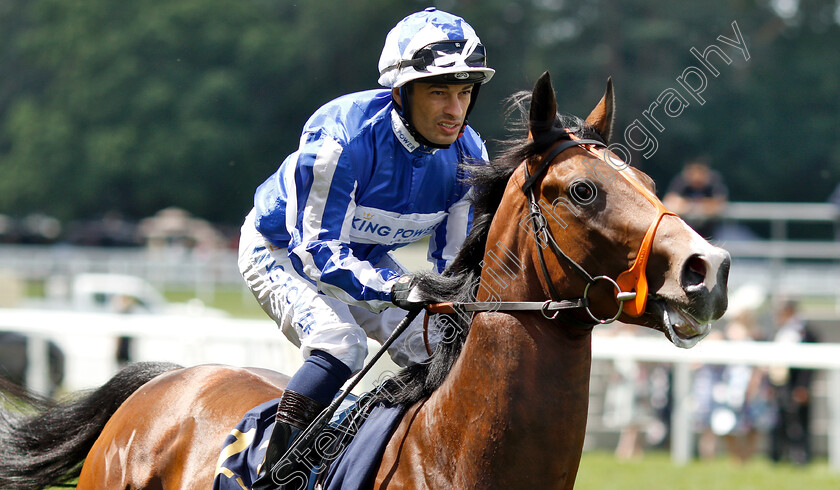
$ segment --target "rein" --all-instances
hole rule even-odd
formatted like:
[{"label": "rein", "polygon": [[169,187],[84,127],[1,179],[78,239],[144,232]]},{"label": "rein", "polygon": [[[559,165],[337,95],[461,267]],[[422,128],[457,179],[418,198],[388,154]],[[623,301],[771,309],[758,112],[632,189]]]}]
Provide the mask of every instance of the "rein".
[{"label": "rein", "polygon": [[[523,162],[526,180],[522,188],[529,201],[532,238],[536,242],[540,267],[551,298],[541,302],[482,302],[440,303],[426,306],[429,313],[481,312],[494,311],[540,311],[546,319],[556,319],[562,310],[583,308],[595,323],[588,323],[569,317],[565,319],[582,328],[591,328],[596,324],[608,324],[616,321],[623,312],[636,318],[644,313],[647,299],[648,287],[645,272],[658,226],[665,215],[677,215],[670,211],[643,185],[623,172],[618,172],[657,208],[657,216],[648,228],[632,266],[614,279],[605,275],[593,276],[582,266],[564,252],[550,231],[548,221],[542,212],[533,192],[536,183],[559,154],[572,147],[580,147],[600,159],[591,147],[608,148],[604,142],[592,139],[580,139],[566,131],[562,131],[565,140],[553,147],[542,159],[542,163],[532,176],[529,170],[528,161]],[[571,267],[586,283],[583,296],[576,299],[561,299],[552,282],[543,251],[547,244],[556,257]],[[613,317],[599,318],[590,310],[589,291],[599,281],[609,282],[616,291],[615,297],[619,309]],[[553,131],[552,136],[559,131]]]},{"label": "rein", "polygon": [[300,457],[301,454],[305,455],[311,448],[322,431],[329,423],[331,418],[345,399],[355,387],[366,375],[393,343],[409,326],[422,310],[414,310],[408,312],[406,316],[398,325],[373,356],[337,396],[332,401],[297,437],[292,440],[281,459],[269,470],[273,476],[281,469],[294,463],[296,457]]}]

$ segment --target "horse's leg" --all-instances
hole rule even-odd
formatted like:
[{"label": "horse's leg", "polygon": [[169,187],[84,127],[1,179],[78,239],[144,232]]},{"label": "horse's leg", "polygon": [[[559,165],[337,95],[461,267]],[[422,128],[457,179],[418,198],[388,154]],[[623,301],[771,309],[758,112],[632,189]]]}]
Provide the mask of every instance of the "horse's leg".
[{"label": "horse's leg", "polygon": [[126,367],[100,388],[70,403],[56,404],[31,394],[19,387],[4,385],[2,391],[23,402],[31,409],[35,409],[35,415],[19,415],[6,412],[0,419],[0,488],[42,488],[74,477],[73,471],[79,465],[109,419],[127,397],[142,385],[164,372],[179,367],[168,363],[138,363]]},{"label": "horse's leg", "polygon": [[207,489],[211,487],[223,441],[245,412],[259,404],[279,396],[288,377],[267,370],[234,368],[221,366],[199,366],[165,374],[145,386],[129,398],[111,418],[89,453],[82,470],[77,489],[124,488],[129,489]]}]

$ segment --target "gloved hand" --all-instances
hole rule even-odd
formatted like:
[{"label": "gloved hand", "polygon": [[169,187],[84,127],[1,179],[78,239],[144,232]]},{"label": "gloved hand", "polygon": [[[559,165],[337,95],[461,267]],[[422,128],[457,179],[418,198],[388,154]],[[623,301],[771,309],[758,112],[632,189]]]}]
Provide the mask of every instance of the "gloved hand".
[{"label": "gloved hand", "polygon": [[422,299],[418,288],[415,284],[415,277],[409,273],[400,277],[393,286],[391,292],[391,302],[398,307],[410,311],[418,311],[424,308],[426,304]]}]

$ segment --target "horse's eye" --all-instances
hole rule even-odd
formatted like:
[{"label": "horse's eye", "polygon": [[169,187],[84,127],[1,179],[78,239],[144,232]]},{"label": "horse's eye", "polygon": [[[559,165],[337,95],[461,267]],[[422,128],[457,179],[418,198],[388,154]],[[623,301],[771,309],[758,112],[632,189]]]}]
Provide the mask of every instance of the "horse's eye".
[{"label": "horse's eye", "polygon": [[580,179],[573,182],[569,187],[569,194],[573,200],[575,202],[580,205],[586,205],[591,203],[597,197],[597,190],[594,184],[590,181],[586,179]]}]

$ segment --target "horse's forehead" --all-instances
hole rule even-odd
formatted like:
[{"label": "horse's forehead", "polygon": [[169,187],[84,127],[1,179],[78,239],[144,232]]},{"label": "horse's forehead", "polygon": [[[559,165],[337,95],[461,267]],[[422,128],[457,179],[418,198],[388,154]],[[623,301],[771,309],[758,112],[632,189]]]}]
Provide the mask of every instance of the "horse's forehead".
[{"label": "horse's forehead", "polygon": [[633,209],[638,211],[638,206],[645,206],[650,203],[657,205],[660,201],[656,194],[655,183],[647,174],[626,164],[610,154],[606,154],[598,148],[592,149],[581,149],[582,153],[577,153],[563,161],[557,161],[549,169],[544,191],[553,186],[554,192],[565,193],[565,187],[580,179],[586,179],[607,196],[612,196],[605,204],[615,211]]},{"label": "horse's forehead", "polygon": [[655,192],[655,182],[645,173],[628,165],[613,153],[608,150],[600,148],[592,149],[581,149],[582,153],[574,156],[568,160],[570,164],[564,165],[554,165],[556,174],[558,177],[573,176],[583,170],[587,174],[605,182],[614,182],[615,172],[623,173],[625,177],[633,179],[640,183],[651,192]]},{"label": "horse's forehead", "polygon": [[599,161],[603,168],[606,168],[616,172],[622,173],[626,178],[634,179],[655,195],[655,182],[646,174],[640,170],[627,164],[616,155],[607,149],[603,149],[599,152],[598,150],[590,150],[588,153],[595,156]]},{"label": "horse's forehead", "polygon": [[642,184],[649,190],[655,194],[655,181],[649,176],[645,173],[633,167],[628,166],[621,171],[627,172],[628,177],[633,178],[638,181]]}]

